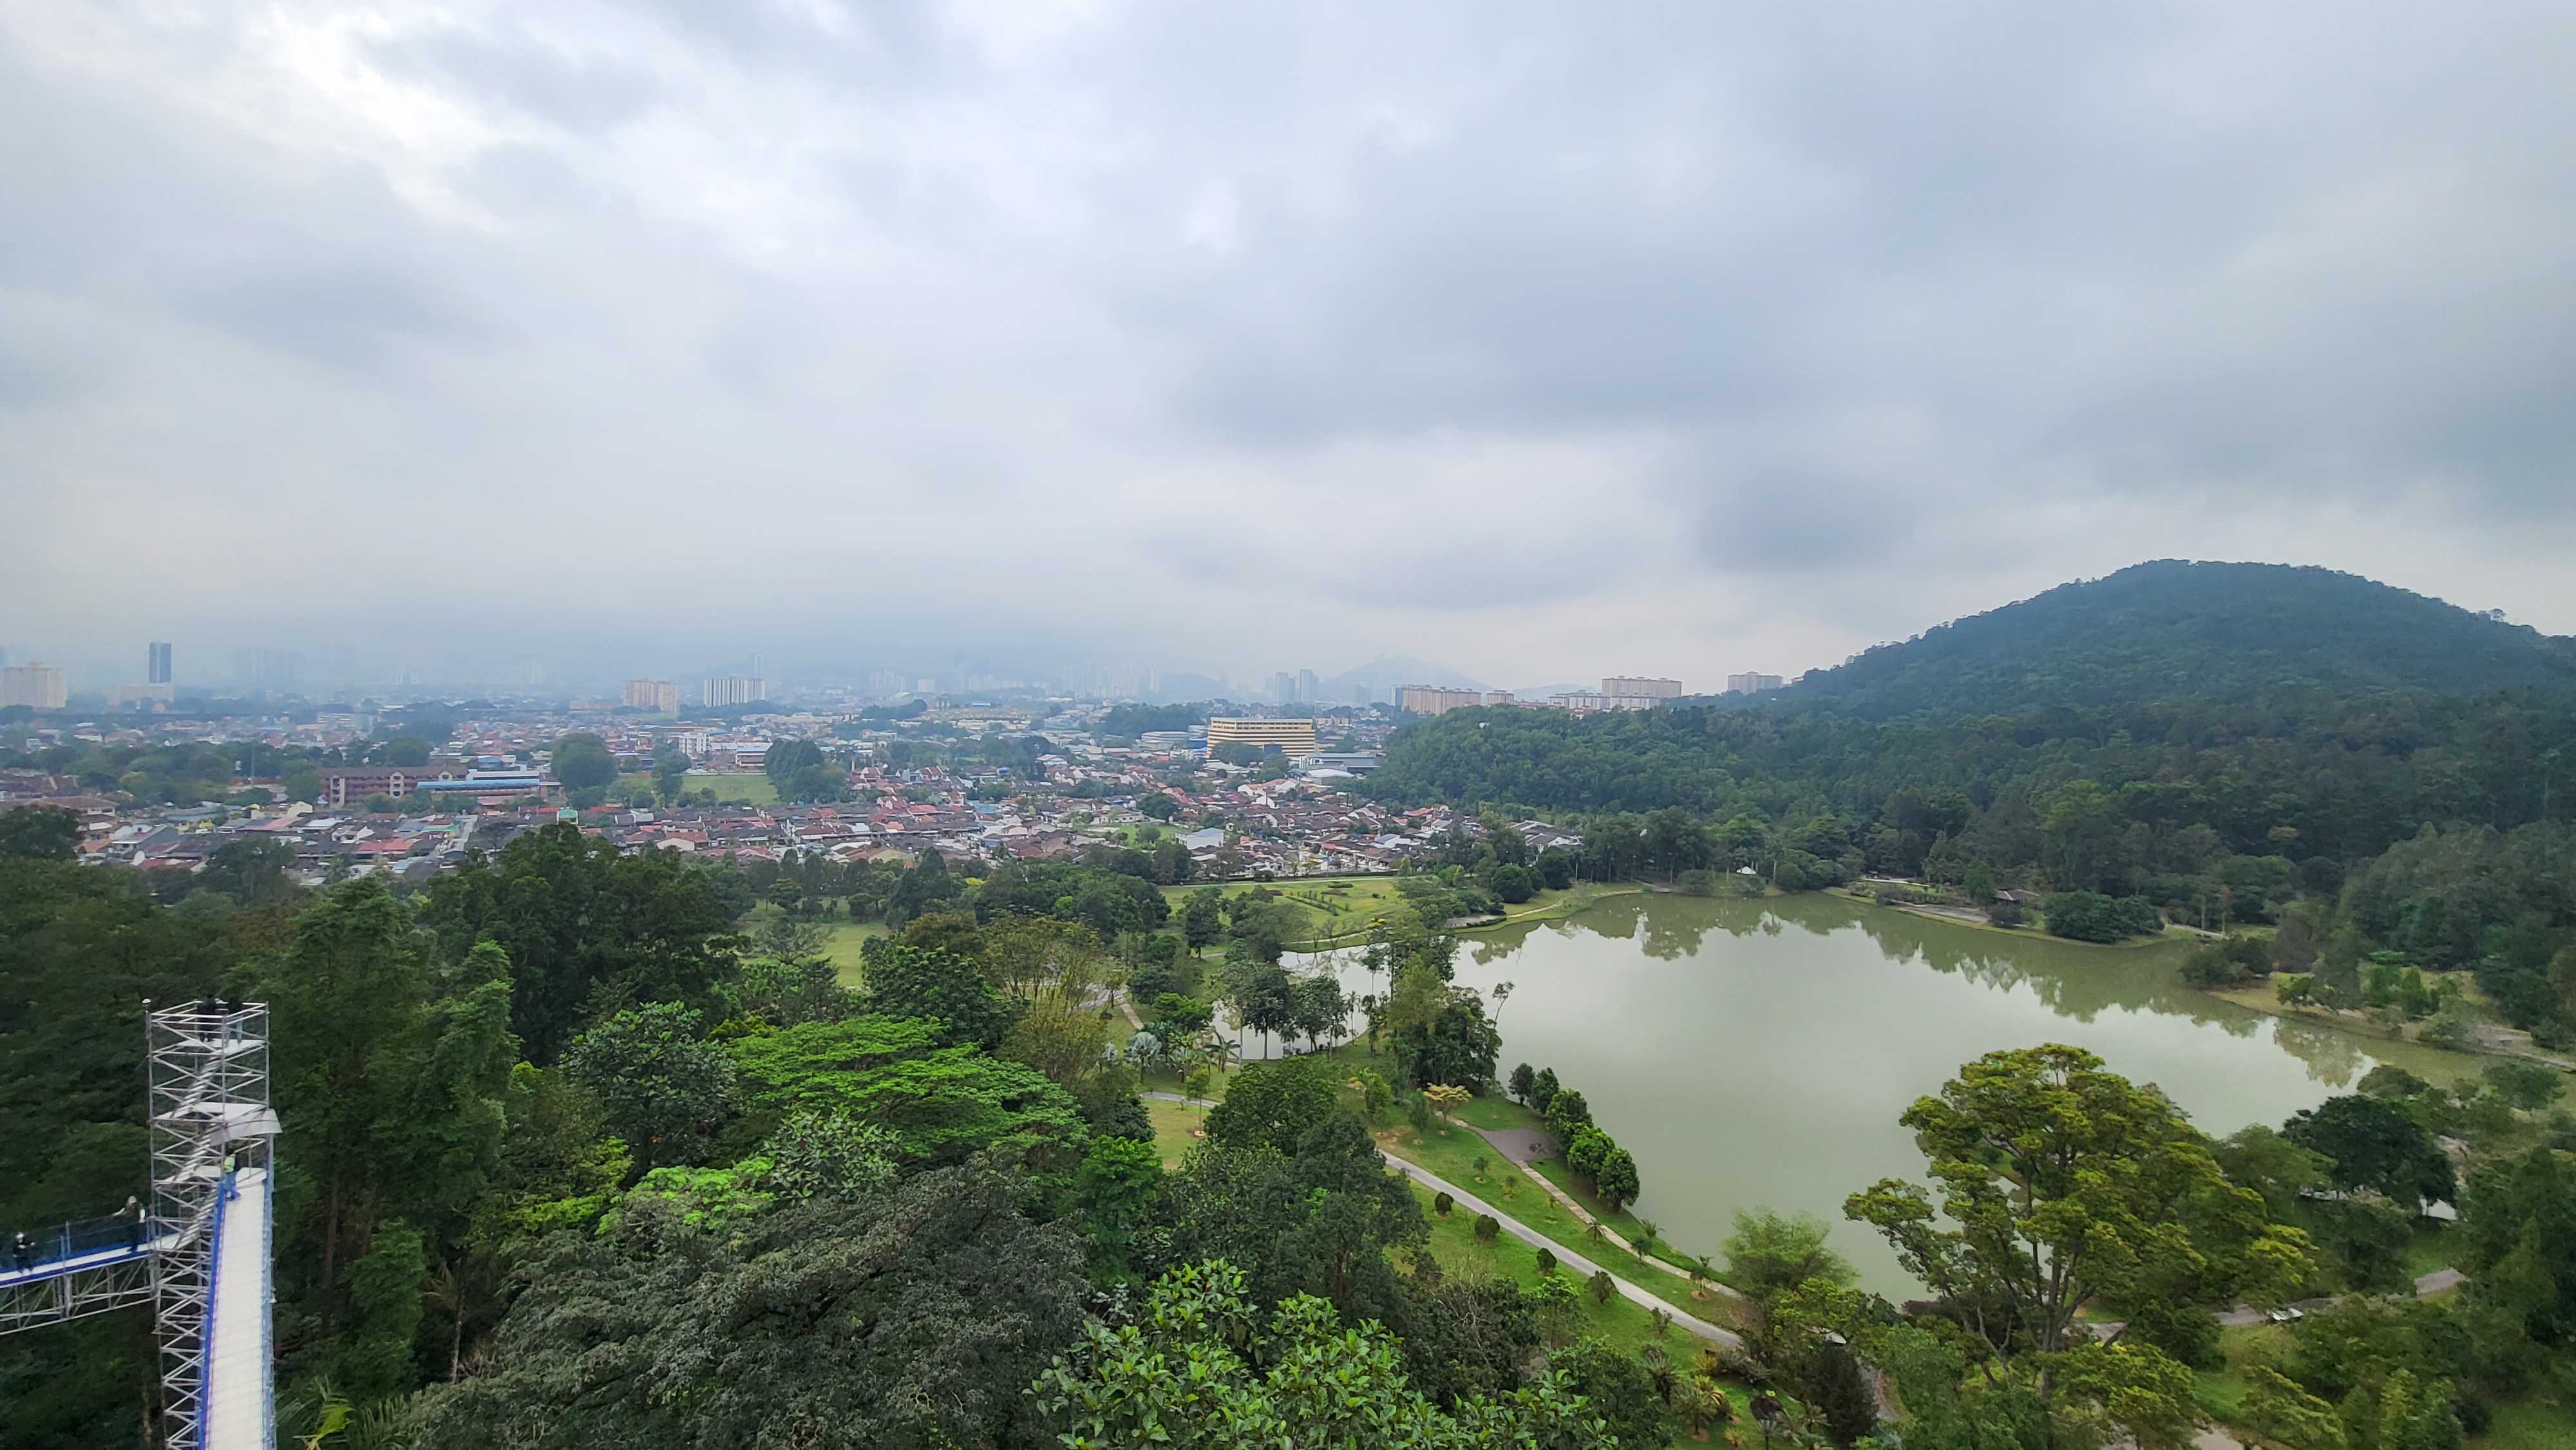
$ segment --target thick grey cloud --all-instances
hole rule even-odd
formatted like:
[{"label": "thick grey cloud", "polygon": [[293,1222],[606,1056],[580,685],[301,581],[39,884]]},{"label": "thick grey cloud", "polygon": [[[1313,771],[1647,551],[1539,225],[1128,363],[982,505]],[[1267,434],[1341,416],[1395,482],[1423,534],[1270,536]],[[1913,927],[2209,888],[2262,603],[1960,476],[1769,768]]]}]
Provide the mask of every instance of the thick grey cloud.
[{"label": "thick grey cloud", "polygon": [[965,652],[1025,668],[1140,660],[1245,673],[1405,652],[1497,679],[1799,667],[2057,582],[2167,553],[2329,563],[2572,631],[2576,104],[2556,74],[2576,20],[2560,6],[1709,6],[1067,4],[285,4],[260,9],[0,0],[0,494],[20,566],[0,579],[0,644],[73,657],[185,626],[204,643],[357,641],[379,663],[538,656],[591,678],[735,657],[929,665]]}]

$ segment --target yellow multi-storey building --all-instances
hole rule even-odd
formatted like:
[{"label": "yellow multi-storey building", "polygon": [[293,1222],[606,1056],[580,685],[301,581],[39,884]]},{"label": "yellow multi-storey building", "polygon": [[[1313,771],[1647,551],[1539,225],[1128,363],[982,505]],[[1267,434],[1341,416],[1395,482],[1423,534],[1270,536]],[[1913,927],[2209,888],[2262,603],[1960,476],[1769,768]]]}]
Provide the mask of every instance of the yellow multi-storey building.
[{"label": "yellow multi-storey building", "polygon": [[1321,749],[1311,718],[1214,718],[1208,722],[1207,744],[1211,750],[1224,743],[1241,743],[1263,748],[1275,746],[1286,756],[1301,757],[1317,753]]}]

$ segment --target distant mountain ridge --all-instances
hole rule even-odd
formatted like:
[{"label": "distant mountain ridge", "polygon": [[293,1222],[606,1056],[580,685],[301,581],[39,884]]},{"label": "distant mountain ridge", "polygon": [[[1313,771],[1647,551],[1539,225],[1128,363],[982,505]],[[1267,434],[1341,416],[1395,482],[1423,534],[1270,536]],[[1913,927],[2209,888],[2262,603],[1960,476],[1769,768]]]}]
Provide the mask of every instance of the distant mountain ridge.
[{"label": "distant mountain ridge", "polygon": [[2170,699],[2252,700],[2319,691],[2345,696],[2414,691],[2462,697],[2510,688],[2576,685],[2576,643],[2348,573],[2310,566],[2158,560],[2133,566],[2101,579],[2068,583],[2019,602],[1933,628],[1912,640],[1874,647],[1833,668],[1810,673],[1778,696],[1783,705],[1821,708],[1862,717],[2021,715],[2046,707],[2113,708]]}]

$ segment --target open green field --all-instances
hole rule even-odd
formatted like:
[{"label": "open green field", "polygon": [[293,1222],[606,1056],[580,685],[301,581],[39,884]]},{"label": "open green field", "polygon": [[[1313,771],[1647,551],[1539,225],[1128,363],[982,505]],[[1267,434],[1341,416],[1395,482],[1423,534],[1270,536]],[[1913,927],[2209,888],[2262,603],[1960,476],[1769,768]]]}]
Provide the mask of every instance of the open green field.
[{"label": "open green field", "polygon": [[2526,1400],[2496,1405],[2488,1433],[2468,1439],[2469,1450],[2576,1450],[2576,1419],[2566,1409]]},{"label": "open green field", "polygon": [[[1713,1289],[1695,1288],[1689,1280],[1643,1260],[1629,1249],[1627,1240],[1644,1232],[1632,1214],[1606,1220],[1604,1237],[1597,1239],[1559,1202],[1507,1161],[1471,1128],[1544,1127],[1537,1115],[1501,1097],[1471,1099],[1459,1112],[1466,1126],[1443,1123],[1425,1131],[1404,1124],[1376,1133],[1381,1147],[1473,1192],[1524,1225],[1656,1295],[1681,1310],[1718,1324],[1736,1326],[1737,1302]],[[1371,1065],[1391,1074],[1392,1061],[1372,1059],[1360,1044],[1339,1053],[1357,1070]],[[1665,1260],[1686,1266],[1689,1258],[1665,1244]],[[1598,1215],[1598,1204],[1579,1192],[1576,1199]],[[1563,1183],[1561,1166],[1556,1166],[1555,1181]]]},{"label": "open green field", "polygon": [[[1540,1281],[1535,1248],[1506,1233],[1498,1233],[1492,1244],[1478,1242],[1473,1231],[1474,1215],[1461,1208],[1444,1217],[1434,1210],[1434,1192],[1418,1183],[1412,1185],[1431,1230],[1430,1248],[1444,1275],[1474,1279],[1506,1279],[1529,1291]],[[1557,1331],[1567,1340],[1595,1335],[1616,1348],[1632,1352],[1648,1345],[1658,1346],[1675,1364],[1686,1367],[1695,1361],[1702,1342],[1688,1331],[1675,1327],[1658,1336],[1646,1308],[1616,1294],[1605,1304],[1595,1304],[1586,1293]]]},{"label": "open green field", "polygon": [[763,774],[713,774],[690,772],[684,779],[683,788],[688,790],[713,789],[720,803],[757,805],[776,804],[779,799],[775,785]]},{"label": "open green field", "polygon": [[[846,918],[835,918],[829,922],[817,923],[829,934],[824,953],[835,967],[842,986],[858,986],[862,943],[869,938],[887,935],[887,929],[881,921],[853,921]],[[739,923],[739,930],[750,932],[781,917],[782,910],[772,902],[761,902],[744,914]]]},{"label": "open green field", "polygon": [[1149,1119],[1155,1130],[1155,1143],[1167,1170],[1176,1167],[1191,1148],[1201,1141],[1198,1132],[1205,1119],[1204,1109],[1156,1099],[1147,1099],[1146,1104]]}]

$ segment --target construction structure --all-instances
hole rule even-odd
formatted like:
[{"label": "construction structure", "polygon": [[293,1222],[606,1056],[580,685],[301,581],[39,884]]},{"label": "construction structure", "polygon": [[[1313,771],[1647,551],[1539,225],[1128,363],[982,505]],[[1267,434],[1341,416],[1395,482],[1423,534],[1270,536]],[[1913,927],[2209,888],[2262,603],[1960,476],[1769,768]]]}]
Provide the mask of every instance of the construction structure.
[{"label": "construction structure", "polygon": [[161,1435],[167,1450],[273,1450],[271,1151],[280,1126],[268,1100],[268,1014],[265,1004],[206,1000],[145,1013],[151,1180],[149,1205],[136,1200],[111,1217],[69,1224],[48,1235],[15,1234],[0,1270],[0,1332],[19,1331],[148,1302],[153,1306],[163,1392]]}]

